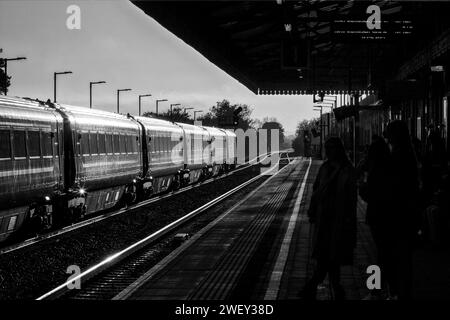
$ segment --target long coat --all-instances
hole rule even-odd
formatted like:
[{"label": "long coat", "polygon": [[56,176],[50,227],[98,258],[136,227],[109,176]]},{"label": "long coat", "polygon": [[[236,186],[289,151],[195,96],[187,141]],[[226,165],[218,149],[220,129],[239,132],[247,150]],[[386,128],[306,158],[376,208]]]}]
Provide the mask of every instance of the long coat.
[{"label": "long coat", "polygon": [[356,175],[353,167],[348,161],[339,165],[334,165],[327,161],[320,168],[313,187],[313,192],[310,205],[308,212],[309,219],[313,226],[313,237],[312,239],[313,257],[318,260],[332,262],[344,265],[353,263],[353,250],[356,245],[356,204],[357,198]]}]

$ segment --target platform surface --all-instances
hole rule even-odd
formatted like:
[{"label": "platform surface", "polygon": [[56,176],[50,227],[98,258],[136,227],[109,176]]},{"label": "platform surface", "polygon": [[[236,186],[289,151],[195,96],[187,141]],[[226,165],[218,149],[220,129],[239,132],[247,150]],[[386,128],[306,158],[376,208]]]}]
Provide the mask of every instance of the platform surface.
[{"label": "platform surface", "polygon": [[[150,270],[133,285],[133,289],[119,295],[120,299],[220,300],[224,299],[275,300],[290,300],[299,299],[298,294],[311,274],[315,263],[311,258],[311,227],[306,216],[312,191],[312,185],[322,162],[305,159],[297,159],[260,187],[255,189],[226,212],[178,248],[157,265]],[[436,250],[423,246],[414,253],[414,297],[421,299],[433,298],[450,299],[450,271],[450,260],[447,249]],[[348,300],[361,300],[371,292],[366,288],[367,267],[375,263],[376,250],[368,227],[365,223],[365,203],[359,198],[358,203],[358,230],[354,266],[342,266],[342,283]],[[332,291],[326,280],[318,289],[318,300],[333,299]],[[435,269],[442,274],[432,273]]]}]

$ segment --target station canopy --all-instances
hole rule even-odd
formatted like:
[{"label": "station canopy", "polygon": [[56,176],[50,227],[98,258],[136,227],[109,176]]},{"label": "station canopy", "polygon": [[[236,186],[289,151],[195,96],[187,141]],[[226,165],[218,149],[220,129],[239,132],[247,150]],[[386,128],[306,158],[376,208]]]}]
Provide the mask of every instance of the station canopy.
[{"label": "station canopy", "polygon": [[450,26],[450,3],[446,1],[369,1],[348,0],[336,1],[293,1],[272,0],[268,1],[132,1],[135,5],[212,62],[257,94],[314,94],[320,92],[330,94],[353,93],[372,93],[385,86],[386,81],[398,78],[402,67],[433,40]]}]

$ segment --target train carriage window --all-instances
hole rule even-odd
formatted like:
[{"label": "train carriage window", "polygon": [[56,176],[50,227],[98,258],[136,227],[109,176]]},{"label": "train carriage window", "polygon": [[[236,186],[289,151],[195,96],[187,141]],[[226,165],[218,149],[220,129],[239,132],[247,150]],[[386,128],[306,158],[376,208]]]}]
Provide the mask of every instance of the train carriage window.
[{"label": "train carriage window", "polygon": [[164,150],[164,134],[165,133],[161,132],[159,134],[159,148],[158,148],[160,153],[162,153]]},{"label": "train carriage window", "polygon": [[135,153],[137,150],[137,142],[136,137],[132,135],[131,137],[130,135],[130,143],[132,152]]},{"label": "train carriage window", "polygon": [[89,133],[82,133],[81,136],[81,154],[84,155],[88,155],[90,154],[89,149]]},{"label": "train carriage window", "polygon": [[52,132],[41,132],[41,139],[42,155],[45,156],[51,156],[53,155],[52,144]]},{"label": "train carriage window", "polygon": [[139,148],[139,137],[137,136],[132,136],[133,144],[133,152],[137,153]]},{"label": "train carriage window", "polygon": [[195,135],[191,134],[191,141],[190,145],[191,155],[191,163],[194,163],[194,156],[195,152],[194,147],[195,143],[194,145],[194,136]]},{"label": "train carriage window", "polygon": [[114,152],[115,154],[119,154],[120,152],[120,143],[119,136],[118,134],[114,134],[113,138]]},{"label": "train carriage window", "polygon": [[106,152],[105,135],[106,134],[100,133],[98,135],[98,150],[99,154],[105,154]]},{"label": "train carriage window", "polygon": [[58,156],[63,154],[64,146],[63,134],[63,130],[61,128],[60,131],[55,133],[58,135],[56,139],[55,143],[53,143],[54,147],[54,151],[55,157],[59,157]]},{"label": "train carriage window", "polygon": [[11,150],[10,131],[8,130],[0,130],[0,158],[11,158]]},{"label": "train carriage window", "polygon": [[13,137],[14,155],[15,158],[20,157],[26,157],[26,138],[25,131],[14,131]]},{"label": "train carriage window", "polygon": [[112,154],[113,152],[113,136],[111,134],[107,134],[106,137],[106,153],[108,154]]},{"label": "train carriage window", "polygon": [[169,133],[166,133],[165,136],[165,152],[168,152],[170,148],[170,137]]},{"label": "train carriage window", "polygon": [[134,153],[136,151],[135,148],[135,140],[134,136],[130,135],[131,136],[127,136],[127,149],[128,153]]},{"label": "train carriage window", "polygon": [[126,139],[126,135],[120,135],[120,153],[125,154],[127,153],[126,142],[127,142]]},{"label": "train carriage window", "polygon": [[92,155],[97,154],[98,154],[98,148],[97,133],[90,133],[90,137],[89,142],[90,140],[90,151]]},{"label": "train carriage window", "polygon": [[153,142],[154,151],[155,153],[159,153],[160,138],[158,132],[155,132],[155,138]]},{"label": "train carriage window", "polygon": [[28,131],[28,145],[27,143],[28,148],[28,152],[30,157],[39,157],[40,155],[40,135],[39,131]]}]

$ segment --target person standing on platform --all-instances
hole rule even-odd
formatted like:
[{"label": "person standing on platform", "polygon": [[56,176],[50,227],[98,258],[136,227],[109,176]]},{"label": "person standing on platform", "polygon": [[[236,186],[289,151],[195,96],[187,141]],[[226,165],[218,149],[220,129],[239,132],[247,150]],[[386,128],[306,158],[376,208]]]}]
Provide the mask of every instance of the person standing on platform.
[{"label": "person standing on platform", "polygon": [[[417,209],[417,200],[419,197],[419,187],[418,166],[407,124],[399,120],[395,120],[388,125],[387,132],[387,137],[391,151],[391,155],[389,165],[389,177],[386,182],[387,194],[386,203],[389,207],[385,215],[386,219],[382,222],[384,231],[382,241],[386,243],[385,252],[386,263],[391,266],[393,274],[389,274],[390,270],[384,270],[388,272],[387,276],[391,278],[389,292],[392,299],[408,299],[412,298],[412,253],[414,241],[420,224],[420,215]],[[383,277],[383,268],[381,271]]]},{"label": "person standing on platform", "polygon": [[[377,251],[377,258],[376,263],[381,269],[385,271],[384,275],[381,279],[387,279],[389,284],[392,280],[393,273],[392,270],[383,257],[389,245],[384,239],[385,227],[390,217],[386,214],[390,211],[386,200],[390,196],[386,187],[386,182],[389,178],[390,149],[388,145],[381,136],[374,135],[372,138],[372,143],[369,148],[365,169],[367,170],[367,182],[360,187],[359,192],[362,199],[367,202],[366,217],[366,222],[369,226]],[[380,290],[374,288],[364,300],[382,299]]]},{"label": "person standing on platform", "polygon": [[313,186],[313,192],[308,213],[309,219],[312,226],[312,256],[317,262],[313,275],[299,294],[303,299],[310,300],[315,299],[318,285],[323,281],[328,273],[336,301],[344,299],[344,291],[340,283],[340,269],[341,265],[353,264],[353,251],[356,245],[356,206],[357,194],[355,169],[346,155],[342,141],[335,136],[327,140],[325,144],[326,161],[321,166]]}]

